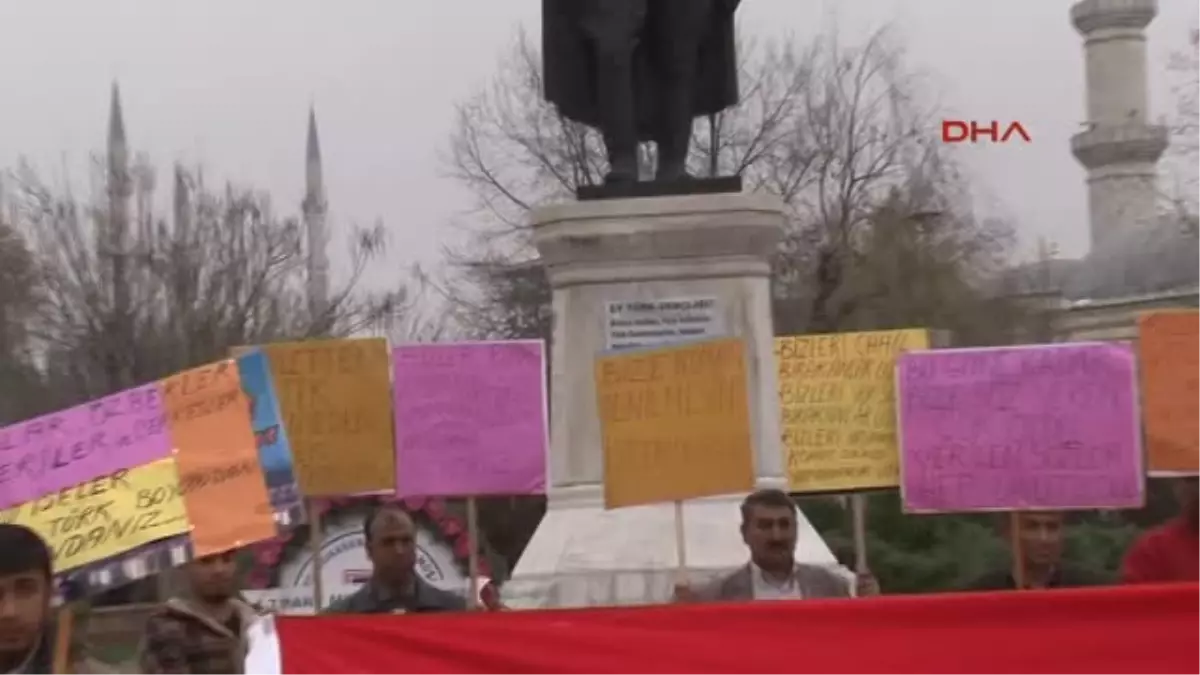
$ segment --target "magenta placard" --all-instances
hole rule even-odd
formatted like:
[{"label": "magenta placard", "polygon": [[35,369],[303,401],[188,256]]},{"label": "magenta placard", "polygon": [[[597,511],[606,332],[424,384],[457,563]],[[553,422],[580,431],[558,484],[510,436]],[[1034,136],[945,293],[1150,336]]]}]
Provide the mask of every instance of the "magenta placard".
[{"label": "magenta placard", "polygon": [[164,412],[158,386],[153,384],[131,389],[64,410],[0,428],[0,508],[7,508],[87,481],[98,476],[141,465],[169,456],[171,445],[164,421]]},{"label": "magenta placard", "polygon": [[898,434],[901,447],[901,491],[906,512],[921,512],[1045,509],[1135,508],[1142,506],[1144,480],[1133,350],[1122,343],[1072,343],[1057,345],[910,352],[900,356],[897,367]]},{"label": "magenta placard", "polygon": [[393,349],[397,492],[399,496],[464,496],[540,494],[545,492],[547,440],[543,342],[539,341],[510,341],[406,345]]}]

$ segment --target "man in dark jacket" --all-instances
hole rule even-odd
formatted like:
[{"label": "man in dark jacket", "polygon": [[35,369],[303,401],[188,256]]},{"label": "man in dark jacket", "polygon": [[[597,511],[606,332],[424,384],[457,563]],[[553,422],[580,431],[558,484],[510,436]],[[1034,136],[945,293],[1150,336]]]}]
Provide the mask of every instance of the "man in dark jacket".
[{"label": "man in dark jacket", "polygon": [[[55,624],[51,602],[53,596],[52,557],[48,545],[36,532],[24,526],[0,522],[0,674],[54,673]],[[104,672],[105,668],[85,657],[77,641],[71,640],[67,672],[80,673]]]},{"label": "man in dark jacket", "polygon": [[327,611],[331,613],[348,613],[361,614],[458,611],[467,609],[463,598],[428,584],[416,572],[416,527],[411,517],[398,503],[387,503],[371,511],[364,521],[363,530],[368,557],[372,564],[372,577],[362,588],[332,604]]},{"label": "man in dark jacket", "polygon": [[[1018,589],[1018,585],[1014,575],[1014,565],[1023,565],[1024,589],[1039,589],[1087,586],[1103,584],[1103,580],[1084,570],[1065,564],[1063,560],[1065,533],[1064,513],[1057,511],[1025,511],[1014,514],[1008,513],[1002,515],[1000,530],[1006,542],[1012,542],[1015,535],[1020,541],[1020,555],[1014,554],[1006,559],[1006,563],[985,574],[967,586],[966,590],[985,591]],[[1014,556],[1020,559],[1014,564]]]},{"label": "man in dark jacket", "polygon": [[148,619],[139,658],[142,672],[152,674],[243,673],[248,646],[247,630],[258,617],[253,607],[238,598],[236,586],[236,567],[232,551],[196,559],[188,563],[184,569],[189,591],[182,597],[171,598]]}]

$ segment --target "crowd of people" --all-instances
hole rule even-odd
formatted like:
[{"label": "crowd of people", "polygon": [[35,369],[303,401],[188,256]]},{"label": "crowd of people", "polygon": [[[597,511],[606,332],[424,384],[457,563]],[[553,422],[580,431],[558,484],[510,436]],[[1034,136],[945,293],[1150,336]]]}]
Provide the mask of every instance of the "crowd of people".
[{"label": "crowd of people", "polygon": [[[192,560],[185,567],[185,592],[162,603],[147,620],[139,650],[139,667],[144,673],[242,673],[248,645],[247,630],[259,609],[241,599],[233,551]],[[744,566],[703,587],[677,586],[674,593],[677,602],[734,601],[865,597],[885,592],[870,573],[859,573],[854,582],[827,568],[796,563],[797,510],[790,496],[779,490],[761,490],[748,496],[741,506],[741,531],[750,558]],[[54,673],[55,631],[51,549],[37,533],[18,524],[0,524],[0,673]],[[373,576],[358,591],[327,608],[330,613],[387,614],[466,611],[468,600],[427,583],[416,572],[416,524],[400,504],[386,503],[371,511],[362,526]],[[1200,579],[1200,508],[1196,478],[1176,479],[1180,511],[1175,519],[1143,534],[1125,555],[1121,572],[1122,583],[1194,582]],[[1030,511],[1004,521],[1018,530],[1006,534],[1017,543],[1019,575],[1008,561],[964,590],[1016,590],[1019,582],[1030,589],[1093,585],[1099,581],[1063,563],[1065,524],[1062,512]],[[71,652],[67,668],[74,673],[106,672],[103,666],[78,649]],[[504,611],[494,587],[480,595],[484,610]]]}]

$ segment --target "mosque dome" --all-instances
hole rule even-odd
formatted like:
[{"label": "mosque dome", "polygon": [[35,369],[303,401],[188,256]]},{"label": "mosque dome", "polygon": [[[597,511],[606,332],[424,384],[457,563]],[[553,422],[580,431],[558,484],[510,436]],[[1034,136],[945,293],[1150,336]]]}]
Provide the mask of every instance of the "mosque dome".
[{"label": "mosque dome", "polygon": [[1159,218],[1147,226],[1122,230],[1105,239],[1085,258],[1077,263],[1063,280],[1062,295],[1071,300],[1093,300],[1144,295],[1197,287],[1200,271],[1200,246],[1195,229],[1177,218]]}]

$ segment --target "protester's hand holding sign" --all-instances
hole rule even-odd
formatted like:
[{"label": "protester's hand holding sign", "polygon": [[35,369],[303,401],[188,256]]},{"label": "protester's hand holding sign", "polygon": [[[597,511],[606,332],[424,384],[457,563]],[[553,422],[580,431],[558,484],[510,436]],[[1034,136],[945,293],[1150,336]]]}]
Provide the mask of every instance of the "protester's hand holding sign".
[{"label": "protester's hand holding sign", "polygon": [[877,579],[870,571],[856,573],[856,578],[855,593],[856,597],[873,597],[881,594],[881,589]]}]

